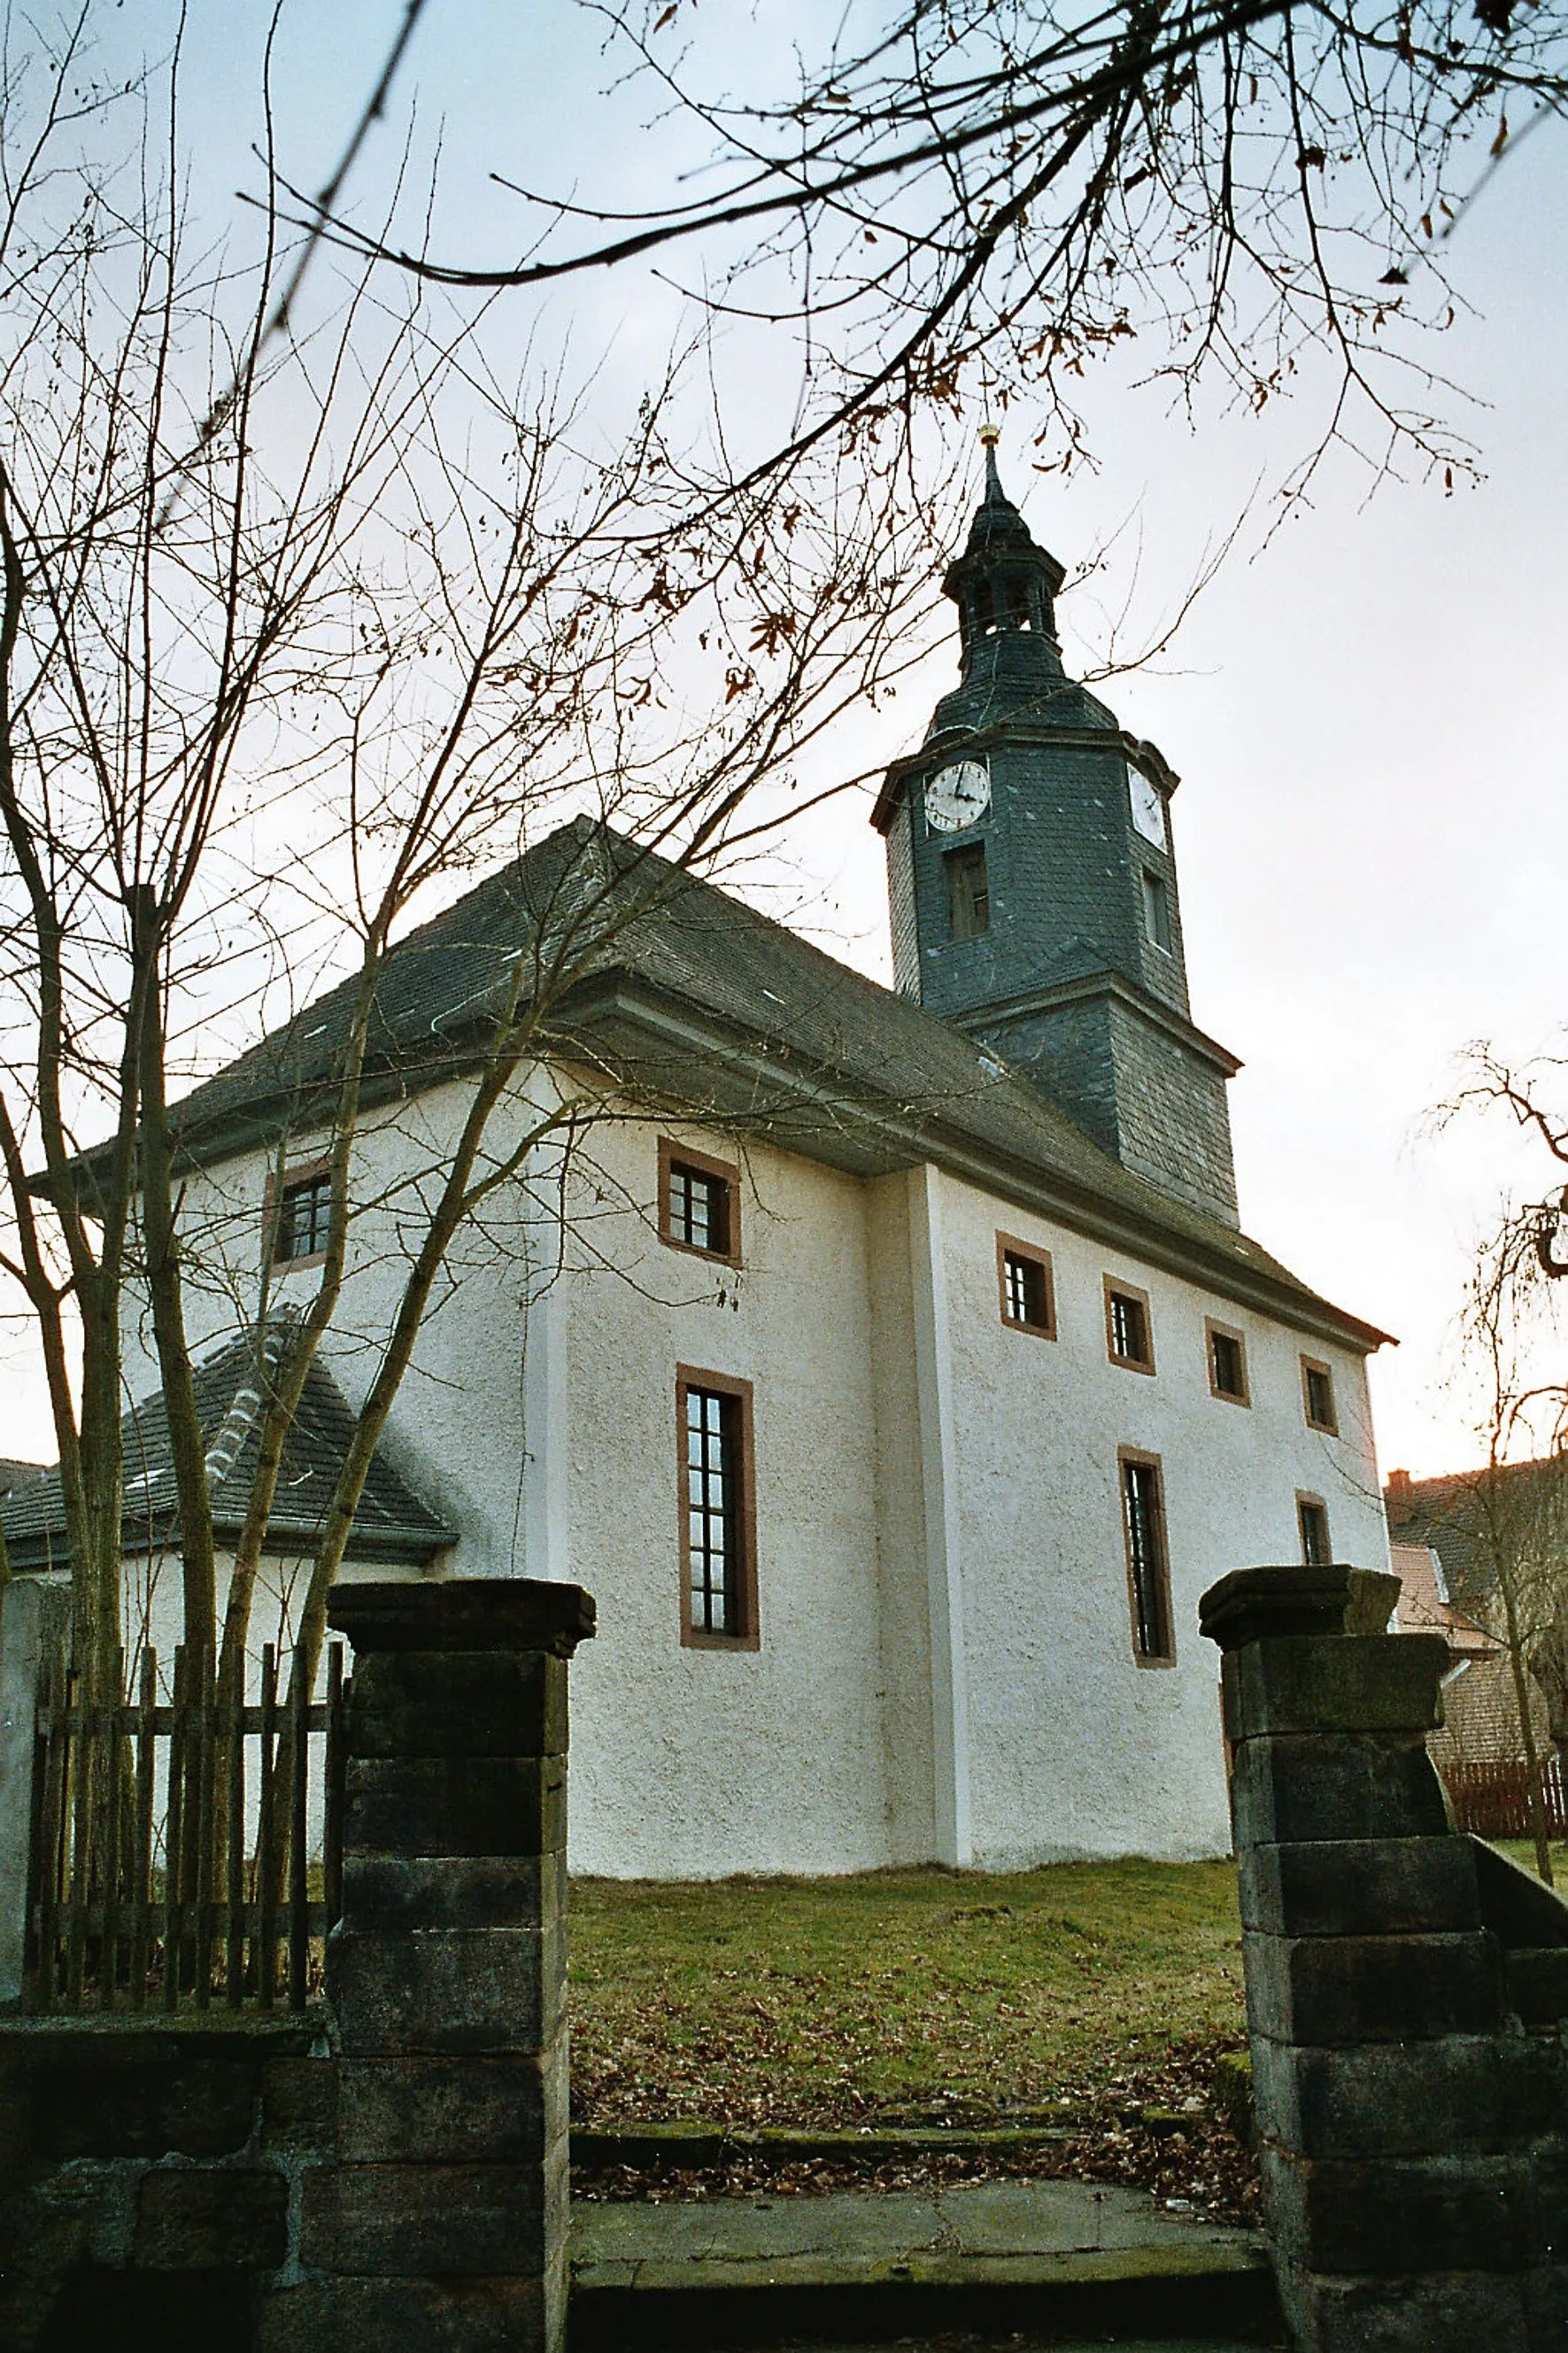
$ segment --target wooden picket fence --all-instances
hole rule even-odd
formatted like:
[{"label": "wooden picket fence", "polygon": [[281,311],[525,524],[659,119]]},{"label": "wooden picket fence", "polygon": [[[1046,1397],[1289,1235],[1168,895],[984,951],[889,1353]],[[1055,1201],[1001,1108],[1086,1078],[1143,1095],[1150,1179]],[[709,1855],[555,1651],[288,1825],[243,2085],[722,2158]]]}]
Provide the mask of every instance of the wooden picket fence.
[{"label": "wooden picket fence", "polygon": [[[132,1699],[89,1706],[63,1651],[44,1662],[37,1715],[26,2002],[37,2011],[303,2009],[321,1981],[325,1936],[341,1913],[344,1690],[342,1644],[329,1648],[325,1700],[297,1708],[279,1691],[279,1654],[266,1645],[256,1702],[243,1704],[215,1694],[210,1659],[198,1663],[176,1649],[169,1704],[159,1701],[158,1656],[151,1646],[141,1651]],[[321,1849],[314,1866],[310,1852],[313,1780],[320,1801]],[[262,1868],[287,1847],[284,1872]]]},{"label": "wooden picket fence", "polygon": [[[1528,1803],[1529,1772],[1523,1759],[1471,1763],[1451,1762],[1442,1768],[1458,1829],[1487,1839],[1524,1838],[1531,1834]],[[1549,1836],[1555,1841],[1568,1837],[1568,1797],[1562,1757],[1552,1755],[1541,1768],[1541,1789]]]}]

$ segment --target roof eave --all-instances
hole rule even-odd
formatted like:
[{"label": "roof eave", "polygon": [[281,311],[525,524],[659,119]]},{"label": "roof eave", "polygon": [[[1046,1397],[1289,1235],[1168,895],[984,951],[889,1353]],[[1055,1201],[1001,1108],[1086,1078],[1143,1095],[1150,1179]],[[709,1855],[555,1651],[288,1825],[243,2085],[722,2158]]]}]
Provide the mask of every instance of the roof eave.
[{"label": "roof eave", "polygon": [[1142,1219],[1055,1171],[1046,1174],[961,1133],[939,1115],[911,1116],[873,1101],[868,1089],[853,1103],[777,1059],[764,1060],[746,1040],[685,1000],[657,989],[623,970],[599,976],[572,1004],[573,1025],[599,1031],[599,1050],[614,1060],[617,1031],[624,1045],[636,1034],[664,1055],[673,1049],[710,1073],[727,1067],[737,1082],[737,1102],[756,1107],[760,1092],[776,1092],[784,1081],[792,1109],[816,1098],[828,1116],[824,1133],[840,1144],[839,1151],[812,1150],[798,1133],[778,1139],[855,1174],[885,1174],[931,1162],[989,1191],[1172,1271],[1319,1338],[1367,1354],[1396,1342],[1392,1335],[1309,1292],[1238,1264],[1219,1249],[1163,1224],[1156,1215]]}]

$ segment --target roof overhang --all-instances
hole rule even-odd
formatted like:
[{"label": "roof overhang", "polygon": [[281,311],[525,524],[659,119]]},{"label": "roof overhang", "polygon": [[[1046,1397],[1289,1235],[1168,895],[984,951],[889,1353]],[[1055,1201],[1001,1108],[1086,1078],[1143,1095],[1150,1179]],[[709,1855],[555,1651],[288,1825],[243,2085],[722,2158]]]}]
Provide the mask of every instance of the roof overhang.
[{"label": "roof overhang", "polygon": [[[877,1177],[931,1163],[980,1189],[1199,1285],[1304,1334],[1364,1354],[1395,1343],[1391,1335],[1261,1266],[1249,1266],[1224,1248],[1162,1220],[1154,1205],[1142,1216],[1058,1171],[1041,1169],[967,1134],[934,1101],[915,1109],[877,1097],[863,1086],[851,1097],[826,1071],[813,1074],[717,1021],[705,1010],[621,971],[601,976],[574,997],[570,1023],[559,1022],[563,1047],[575,1036],[592,1041],[597,1066],[700,1117],[705,1110],[742,1122],[769,1141],[857,1176]],[[692,1102],[692,1068],[704,1072],[706,1100]]]},{"label": "roof overhang", "polygon": [[1183,1016],[1118,971],[1105,968],[1057,984],[1034,989],[952,1016],[953,1023],[969,1033],[1065,1006],[1112,996],[1186,1049],[1209,1062],[1227,1079],[1244,1068],[1242,1060]]}]

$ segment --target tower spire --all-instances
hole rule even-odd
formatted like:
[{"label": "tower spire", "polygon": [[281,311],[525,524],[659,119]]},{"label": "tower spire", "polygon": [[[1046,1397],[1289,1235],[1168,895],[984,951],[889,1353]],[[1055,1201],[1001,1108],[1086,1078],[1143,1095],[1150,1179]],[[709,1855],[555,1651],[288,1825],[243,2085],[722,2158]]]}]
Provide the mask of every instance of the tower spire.
[{"label": "tower spire", "polygon": [[1055,626],[1054,599],[1065,575],[1063,565],[1035,541],[1022,514],[1003,488],[996,459],[1001,428],[989,420],[979,428],[984,454],[984,491],[973,517],[964,549],[944,575],[943,591],[959,607],[963,681],[1000,684],[1004,679],[1028,691],[1047,675],[1059,680],[1062,674]]},{"label": "tower spire", "polygon": [[985,491],[984,502],[989,505],[994,503],[1008,504],[999,477],[996,452],[1001,438],[1000,427],[988,420],[979,428],[979,438],[984,451]]}]

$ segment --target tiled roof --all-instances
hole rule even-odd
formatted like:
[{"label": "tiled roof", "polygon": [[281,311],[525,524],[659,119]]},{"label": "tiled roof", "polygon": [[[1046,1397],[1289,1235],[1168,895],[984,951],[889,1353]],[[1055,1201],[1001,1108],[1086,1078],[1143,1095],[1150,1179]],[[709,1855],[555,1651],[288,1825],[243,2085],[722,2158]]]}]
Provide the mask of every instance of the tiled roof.
[{"label": "tiled roof", "polygon": [[1479,1470],[1415,1481],[1395,1472],[1384,1488],[1390,1545],[1427,1546],[1437,1555],[1450,1600],[1461,1609],[1481,1603],[1495,1587],[1496,1572],[1487,1535],[1485,1482],[1495,1475],[1503,1514],[1512,1509],[1510,1499],[1533,1482],[1547,1479],[1555,1483],[1568,1478],[1568,1467],[1560,1456],[1501,1465],[1494,1475]]},{"label": "tiled roof", "polygon": [[[216,1535],[236,1538],[243,1524],[256,1467],[263,1398],[258,1380],[274,1376],[298,1327],[278,1316],[266,1332],[259,1365],[256,1332],[240,1333],[205,1356],[193,1367],[197,1409],[205,1441]],[[353,1415],[319,1356],[308,1373],[295,1420],[286,1441],[268,1540],[270,1550],[309,1552],[318,1540],[353,1428]],[[161,1390],[128,1411],[121,1423],[125,1483],[121,1536],[127,1551],[154,1550],[178,1542],[176,1492],[164,1396]],[[427,1561],[456,1535],[412,1493],[377,1448],[367,1477],[348,1547],[350,1556],[384,1561]],[[57,1467],[0,1500],[0,1516],[14,1569],[63,1567],[68,1558],[63,1492]]]},{"label": "tiled roof", "polygon": [[30,1461],[0,1457],[0,1495],[40,1474],[46,1466]]},{"label": "tiled roof", "polygon": [[[838,962],[778,923],[585,818],[557,832],[403,941],[389,957],[378,991],[366,1092],[414,1092],[447,1076],[492,1018],[521,954],[544,967],[568,935],[574,984],[551,1008],[548,1040],[700,1111],[729,1070],[725,1116],[832,1164],[876,1174],[930,1160],[1175,1267],[1271,1313],[1298,1315],[1354,1345],[1377,1346],[1387,1335],[1326,1303],[1248,1238],[1143,1181],[1097,1145],[1037,1089],[953,1026]],[[325,995],[172,1107],[182,1149],[201,1163],[325,1122],[355,994],[348,982]]]},{"label": "tiled roof", "polygon": [[1481,1656],[1495,1647],[1495,1637],[1473,1623],[1462,1607],[1448,1598],[1447,1575],[1433,1547],[1424,1543],[1391,1541],[1391,1567],[1401,1581],[1397,1625],[1401,1632],[1440,1632],[1458,1655]]}]

